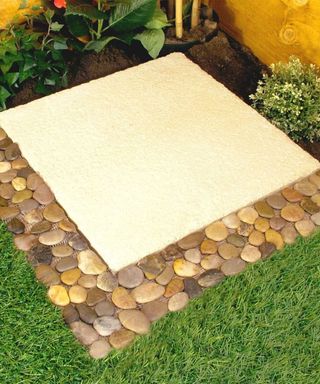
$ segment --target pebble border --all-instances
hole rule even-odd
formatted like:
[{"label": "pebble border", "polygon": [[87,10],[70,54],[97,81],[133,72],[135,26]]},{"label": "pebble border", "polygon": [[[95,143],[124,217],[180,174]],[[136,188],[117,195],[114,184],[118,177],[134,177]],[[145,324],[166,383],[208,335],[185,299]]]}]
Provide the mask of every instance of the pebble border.
[{"label": "pebble border", "polygon": [[48,298],[62,309],[63,318],[79,341],[88,348],[91,356],[95,358],[104,358],[112,348],[120,349],[130,345],[136,335],[148,333],[151,324],[169,312],[182,310],[190,299],[201,295],[203,289],[217,285],[226,277],[242,272],[248,264],[269,257],[274,251],[294,242],[297,235],[308,236],[320,225],[320,170],[307,178],[221,219],[167,247],[163,251],[150,255],[113,275],[103,260],[90,248],[89,244],[56,201],[49,188],[21,155],[19,148],[0,127],[0,219],[6,222],[9,231],[13,233],[16,247],[25,252],[39,280],[48,287]]}]

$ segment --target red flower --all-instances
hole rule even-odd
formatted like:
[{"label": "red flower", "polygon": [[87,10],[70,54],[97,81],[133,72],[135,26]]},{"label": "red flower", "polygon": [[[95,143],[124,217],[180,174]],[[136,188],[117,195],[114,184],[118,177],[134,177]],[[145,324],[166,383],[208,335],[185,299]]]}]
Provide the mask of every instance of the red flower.
[{"label": "red flower", "polygon": [[66,0],[54,0],[54,5],[58,8],[66,8]]}]

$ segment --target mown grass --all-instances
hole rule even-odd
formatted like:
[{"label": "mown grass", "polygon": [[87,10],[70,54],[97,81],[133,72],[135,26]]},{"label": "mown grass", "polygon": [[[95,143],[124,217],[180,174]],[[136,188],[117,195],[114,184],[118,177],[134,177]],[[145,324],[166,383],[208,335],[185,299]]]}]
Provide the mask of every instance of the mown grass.
[{"label": "mown grass", "polygon": [[85,383],[90,384],[106,383],[111,384],[218,384],[249,383],[266,384],[274,383],[293,384],[320,384],[320,232],[309,239],[299,239],[294,246],[288,247],[268,261],[251,266],[244,274],[226,280],[219,286],[209,290],[200,298],[193,301],[185,311],[171,314],[155,324],[150,335],[140,338],[127,350],[114,352],[102,361],[93,361],[75,340],[61,319],[60,311],[56,309],[47,301],[45,289],[35,281],[34,274],[23,255],[14,249],[11,237],[1,224],[0,229],[0,384],[32,383],[69,384]]}]

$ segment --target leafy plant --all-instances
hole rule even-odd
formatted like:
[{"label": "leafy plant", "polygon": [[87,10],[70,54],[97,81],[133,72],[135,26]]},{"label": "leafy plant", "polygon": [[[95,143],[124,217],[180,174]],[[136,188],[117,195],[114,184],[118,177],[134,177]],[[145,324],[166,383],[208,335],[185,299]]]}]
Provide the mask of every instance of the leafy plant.
[{"label": "leafy plant", "polygon": [[278,127],[291,137],[294,141],[305,140],[311,141],[320,139],[320,72],[315,65],[302,64],[298,58],[292,57],[288,64],[280,63],[271,65],[271,75],[264,74],[263,78],[259,83],[255,94],[250,96],[253,103],[253,107]]},{"label": "leafy plant", "polygon": [[14,94],[24,81],[30,79],[34,79],[36,83],[35,89],[38,93],[47,94],[58,88],[67,86],[67,65],[64,53],[68,50],[67,39],[58,33],[64,26],[52,20],[55,12],[48,10],[41,17],[47,30],[39,32],[34,31],[27,25],[13,26],[7,30],[0,31],[0,110],[5,109],[8,98]]}]

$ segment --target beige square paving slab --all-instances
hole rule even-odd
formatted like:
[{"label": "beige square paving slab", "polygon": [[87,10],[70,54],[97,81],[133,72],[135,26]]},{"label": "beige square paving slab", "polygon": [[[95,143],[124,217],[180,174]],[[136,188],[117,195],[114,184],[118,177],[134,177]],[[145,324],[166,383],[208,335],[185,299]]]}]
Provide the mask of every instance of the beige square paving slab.
[{"label": "beige square paving slab", "polygon": [[168,56],[44,98],[1,113],[0,125],[19,146],[33,168],[39,172],[52,189],[57,199],[112,270],[116,271],[173,242],[221,217],[312,173],[319,168],[319,163],[295,144],[283,133],[181,54],[173,54]]}]

